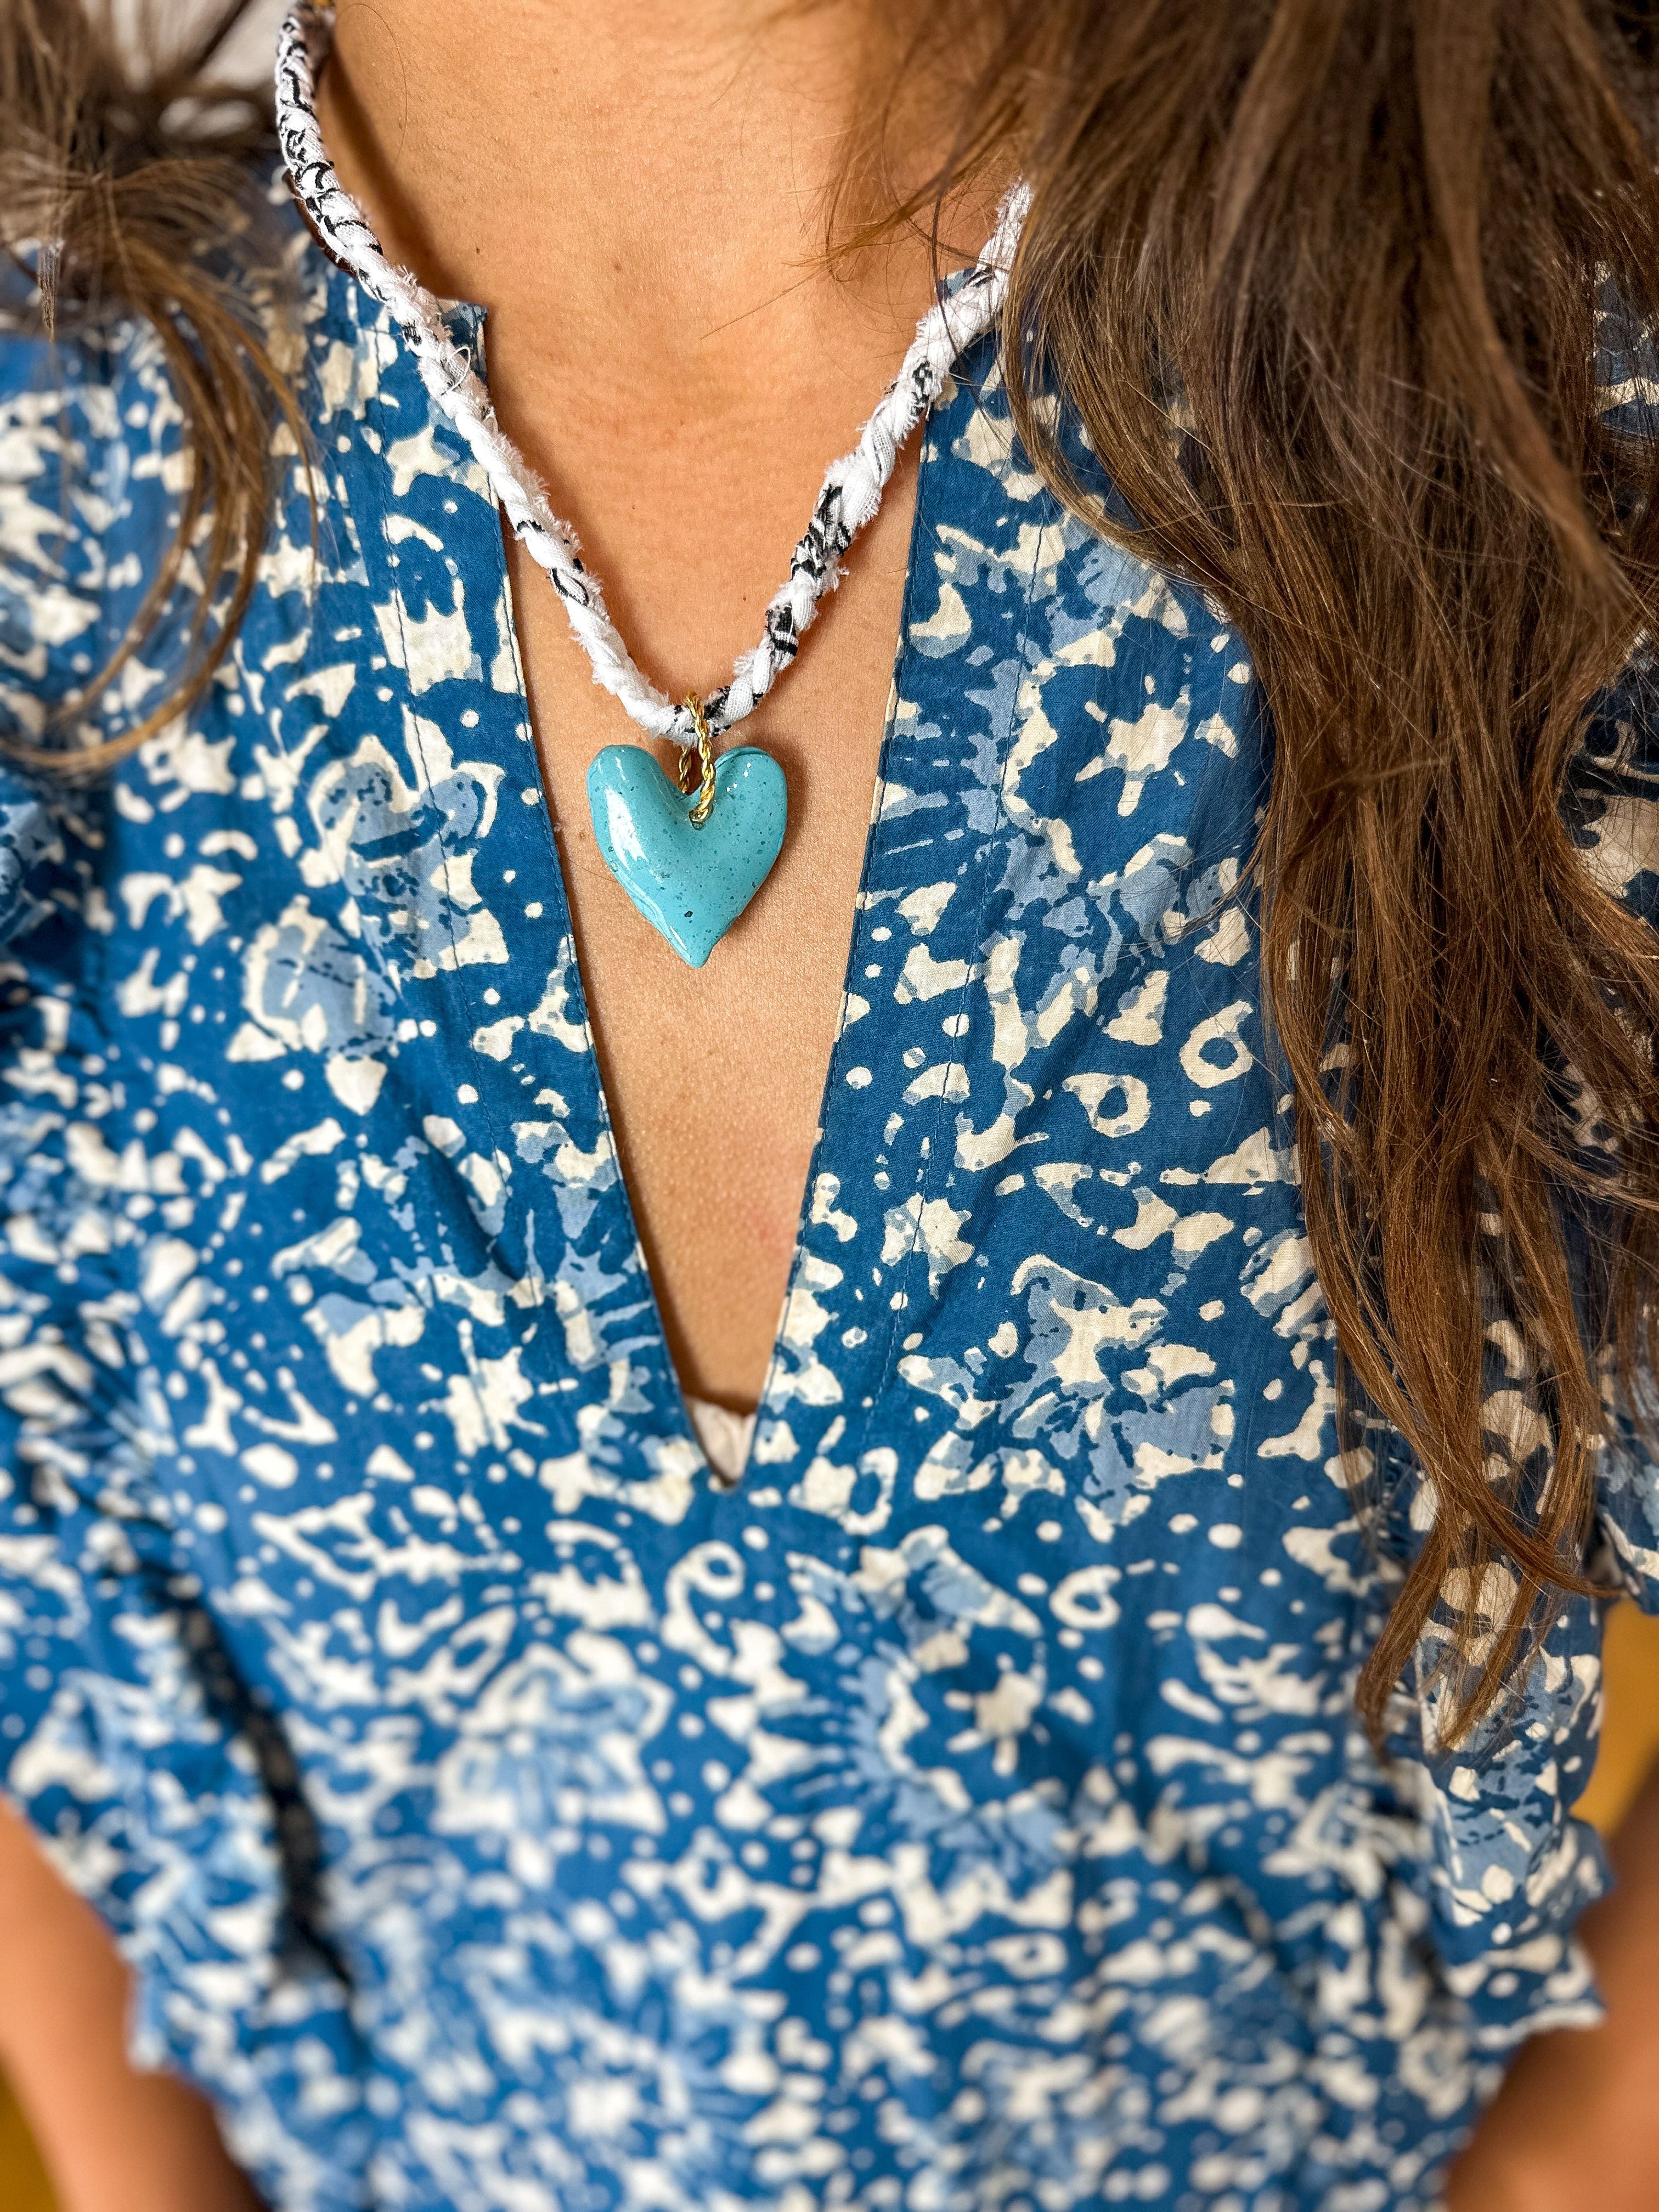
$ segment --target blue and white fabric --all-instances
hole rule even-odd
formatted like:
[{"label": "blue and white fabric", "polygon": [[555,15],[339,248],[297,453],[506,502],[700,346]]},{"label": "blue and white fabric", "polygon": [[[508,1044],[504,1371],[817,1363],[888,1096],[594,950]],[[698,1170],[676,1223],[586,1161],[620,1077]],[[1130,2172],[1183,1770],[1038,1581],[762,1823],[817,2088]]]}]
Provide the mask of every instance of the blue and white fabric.
[{"label": "blue and white fabric", "polygon": [[[1245,643],[1197,593],[1097,539],[1057,506],[1012,439],[993,341],[965,357],[927,418],[894,690],[845,992],[785,1310],[743,1480],[713,1479],[677,1388],[605,1110],[527,710],[495,507],[386,317],[291,217],[297,374],[324,489],[315,553],[298,456],[234,654],[198,708],[89,787],[4,774],[0,1314],[0,1769],[62,1869],[110,1921],[137,1974],[137,2049],[205,2087],[275,2212],[1418,2212],[1520,2039],[1595,2010],[1571,1923],[1603,1881],[1596,1844],[1568,1814],[1595,1749],[1599,1619],[1566,1601],[1508,1726],[1480,1752],[1442,1756],[1407,1683],[1386,1763],[1366,1745],[1352,1692],[1423,1508],[1403,1450],[1372,1439],[1381,1539],[1357,1525],[1334,1424],[1333,1353],[1261,1012],[1256,933],[1241,883],[1272,763]],[[153,341],[125,328],[51,362],[21,340],[0,352],[0,727],[38,738],[139,608],[179,491],[179,414]],[[1635,878],[1650,803],[1625,725],[1581,831],[1590,864]],[[1635,1457],[1606,1486],[1606,1552],[1640,1596],[1659,1602],[1659,1503]],[[166,641],[125,668],[89,734],[113,734],[161,692]],[[482,354],[482,317],[459,308],[456,342]]]}]

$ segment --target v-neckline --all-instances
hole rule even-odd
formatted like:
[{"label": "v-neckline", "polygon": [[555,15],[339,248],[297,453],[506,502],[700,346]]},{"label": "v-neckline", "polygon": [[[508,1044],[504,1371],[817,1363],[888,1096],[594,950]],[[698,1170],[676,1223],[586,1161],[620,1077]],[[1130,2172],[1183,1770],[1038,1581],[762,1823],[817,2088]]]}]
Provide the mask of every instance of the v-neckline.
[{"label": "v-neckline", "polygon": [[[847,1034],[854,1021],[870,1011],[854,988],[863,975],[878,972],[869,957],[892,933],[871,920],[872,909],[891,894],[879,879],[906,842],[894,825],[911,807],[914,795],[893,775],[893,761],[930,781],[930,769],[945,764],[921,757],[921,740],[939,734],[925,725],[912,728],[907,689],[928,688],[918,656],[933,655],[927,638],[913,634],[920,563],[939,534],[931,516],[953,465],[935,441],[935,426],[951,413],[965,377],[960,360],[917,426],[919,459],[890,685],[835,1030],[819,1094],[817,1126],[796,1212],[793,1246],[760,1394],[748,1462],[735,1490],[761,1462],[781,1469],[802,1448],[793,1431],[801,1413],[822,1432],[811,1450],[830,1448],[848,1425],[865,1431],[891,1368],[898,1312],[908,1301],[900,1291],[875,1304],[870,1285],[854,1286],[852,1298],[871,1326],[852,1325],[837,1333],[842,1356],[830,1360],[833,1396],[828,1399],[812,1329],[813,1295],[836,1271],[813,1235],[822,1221],[835,1222],[833,1194],[821,1215],[818,1200],[826,1186],[839,1186],[834,1171],[842,1124],[850,1121],[857,1136],[861,1109],[841,1091],[871,1081],[869,1071],[855,1064],[843,1069]],[[608,1367],[617,1388],[617,1360],[638,1361],[644,1371],[622,1382],[623,1398],[597,1402],[585,1386],[572,1412],[582,1411],[580,1455],[610,1461],[611,1438],[638,1475],[648,1468],[652,1484],[714,1480],[691,1419],[628,1183],[588,1013],[587,989],[578,955],[565,875],[530,717],[530,704],[499,512],[480,467],[462,446],[437,468],[479,500],[489,517],[490,568],[497,599],[500,647],[489,682],[503,711],[483,718],[492,734],[486,738],[476,713],[462,719],[485,743],[497,774],[534,774],[535,788],[524,785],[525,812],[542,815],[536,849],[546,886],[541,928],[552,957],[544,964],[544,1004],[560,1003],[551,1034],[585,1059],[586,1117],[591,1139],[602,1139],[613,1173],[607,1185],[593,1191],[594,1220],[610,1222],[586,1264],[599,1268],[605,1320],[596,1358]],[[370,301],[354,276],[332,258],[284,191],[283,197],[324,276],[324,316],[351,345],[368,342],[377,350],[376,371],[365,392],[366,407],[378,416],[388,368],[395,384],[421,391],[419,378],[386,308]],[[404,465],[426,473],[443,453],[429,396],[422,392],[428,411]],[[487,310],[459,300],[444,307],[459,343],[481,347]],[[474,1065],[486,1121],[510,1102],[477,1054],[477,1037],[492,1024],[480,1023],[474,1037]],[[397,570],[386,488],[380,491],[380,560]],[[994,329],[969,349],[981,373],[993,371],[1000,337]],[[529,861],[522,842],[534,827],[523,822],[507,836],[502,853]],[[391,454],[386,422],[371,445],[383,471]],[[625,1305],[608,1298],[626,1280],[637,1285],[637,1295]],[[520,1256],[532,1278],[545,1279],[532,1249]],[[815,1418],[833,1405],[846,1409],[825,1423]],[[367,547],[343,547],[348,559],[362,560]],[[965,430],[949,449],[954,456],[971,434]],[[924,1139],[915,1170],[927,1160],[929,1146]],[[919,1187],[908,1203],[913,1216],[920,1205]],[[884,1257],[874,1279],[878,1289],[888,1267]],[[492,1026],[518,1030],[525,1017]],[[877,1188],[891,1187],[884,1165]],[[975,374],[965,379],[980,404]],[[1027,603],[1035,568],[1019,597]],[[629,1322],[634,1326],[625,1338],[613,1332]],[[408,375],[398,376],[393,362],[402,361]],[[606,1277],[605,1259],[621,1271]],[[577,1360],[571,1380],[587,1369]]]},{"label": "v-neckline", "polygon": [[[883,805],[908,637],[933,468],[930,433],[939,404],[937,400],[916,425],[918,460],[891,671],[836,1022],[821,1085],[814,1140],[798,1205],[791,1255],[758,1399],[752,1413],[749,1449],[743,1468],[729,1478],[714,1468],[703,1447],[670,1344],[660,1295],[651,1268],[620,1146],[589,1011],[590,1001],[539,745],[536,738],[511,574],[495,501],[503,645],[513,670],[518,704],[534,754],[543,793],[551,920],[570,947],[569,972],[577,1018],[586,1040],[599,1116],[616,1170],[613,1191],[605,1194],[621,1209],[648,1325],[648,1344],[663,1385],[663,1411],[678,1424],[674,1441],[687,1444],[695,1455],[695,1472],[726,1492],[739,1489],[747,1482],[775,1385],[786,1364],[787,1320],[808,1255],[807,1227],[821,1161],[833,1151],[830,1129],[838,1093],[837,1073],[853,984],[869,951],[866,893],[884,817]],[[469,324],[481,380],[489,387],[483,307],[458,301],[451,312]]]}]

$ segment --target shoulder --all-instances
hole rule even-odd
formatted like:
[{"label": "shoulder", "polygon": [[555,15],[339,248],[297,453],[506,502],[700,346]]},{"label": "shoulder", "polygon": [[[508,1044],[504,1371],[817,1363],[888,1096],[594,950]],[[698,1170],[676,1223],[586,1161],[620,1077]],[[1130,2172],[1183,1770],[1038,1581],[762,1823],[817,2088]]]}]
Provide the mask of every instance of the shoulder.
[{"label": "shoulder", "polygon": [[[28,939],[27,973],[50,941],[61,952],[62,926],[76,904],[72,851],[82,843],[83,799],[5,756],[9,747],[49,744],[64,725],[64,710],[101,668],[111,651],[110,580],[128,501],[112,491],[131,471],[127,462],[112,465],[112,451],[124,440],[120,415],[125,369],[137,332],[112,333],[94,349],[0,331],[0,945],[13,952]],[[14,993],[23,971],[8,961]]]},{"label": "shoulder", "polygon": [[140,326],[125,323],[97,337],[52,344],[16,335],[0,336],[0,741],[47,742],[61,708],[98,674],[137,606],[165,540],[169,471],[166,458],[179,418],[158,343]]},{"label": "shoulder", "polygon": [[[115,314],[91,327],[65,330],[55,343],[5,325],[7,310],[18,305],[0,289],[0,740],[48,741],[58,729],[70,742],[60,710],[97,678],[137,622],[149,626],[146,599],[165,564],[191,477],[186,419],[162,335],[139,315]],[[231,219],[204,273],[231,291],[254,342],[283,375],[302,367],[307,351],[296,326],[305,318],[295,273],[320,258],[276,178],[264,167],[249,173],[242,216]],[[170,647],[179,647],[198,608],[190,594],[194,570],[187,559],[180,574],[179,604],[122,672],[118,699],[100,703],[97,726],[80,737],[107,738],[112,704],[119,721],[161,682]]]}]

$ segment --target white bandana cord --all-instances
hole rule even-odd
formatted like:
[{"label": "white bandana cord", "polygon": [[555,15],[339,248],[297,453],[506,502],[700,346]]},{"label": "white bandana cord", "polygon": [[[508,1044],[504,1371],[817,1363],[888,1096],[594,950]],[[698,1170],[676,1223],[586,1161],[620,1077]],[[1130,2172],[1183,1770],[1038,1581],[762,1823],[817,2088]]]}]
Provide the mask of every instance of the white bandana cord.
[{"label": "white bandana cord", "polygon": [[[599,683],[614,695],[637,725],[654,737],[695,746],[699,738],[692,708],[668,698],[639,671],[610,617],[599,582],[580,561],[574,531],[552,512],[544,486],[498,422],[483,385],[449,333],[437,300],[409,272],[390,264],[364,211],[339,184],[314,113],[316,78],[332,39],[331,14],[310,0],[301,0],[283,22],[276,51],[276,93],[278,139],[292,190],[326,248],[392,313],[415,358],[424,384],[481,465],[516,538],[551,579]],[[898,373],[862,430],[854,449],[829,468],[811,520],[793,556],[789,577],[768,605],[761,642],[737,660],[730,682],[701,703],[707,730],[722,733],[750,714],[793,659],[823,596],[842,580],[841,561],[856,534],[874,516],[903,442],[940,392],[957,359],[997,320],[1030,195],[1019,183],[1005,197],[995,230],[975,268],[923,317]]]}]

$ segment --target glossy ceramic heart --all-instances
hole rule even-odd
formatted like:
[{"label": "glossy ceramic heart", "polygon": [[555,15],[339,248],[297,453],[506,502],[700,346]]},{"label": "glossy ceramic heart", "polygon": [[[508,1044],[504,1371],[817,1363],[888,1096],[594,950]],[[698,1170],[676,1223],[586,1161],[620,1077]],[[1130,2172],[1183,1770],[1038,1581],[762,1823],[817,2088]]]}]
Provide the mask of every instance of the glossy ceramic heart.
[{"label": "glossy ceramic heart", "polygon": [[715,761],[714,805],[702,825],[690,819],[696,798],[682,795],[653,756],[638,745],[617,744],[602,749],[589,766],[587,787],[595,836],[605,860],[635,905],[690,965],[699,968],[750,900],[774,864],[782,843],[787,818],[787,787],[783,770],[770,755],[756,747],[735,747]]}]

